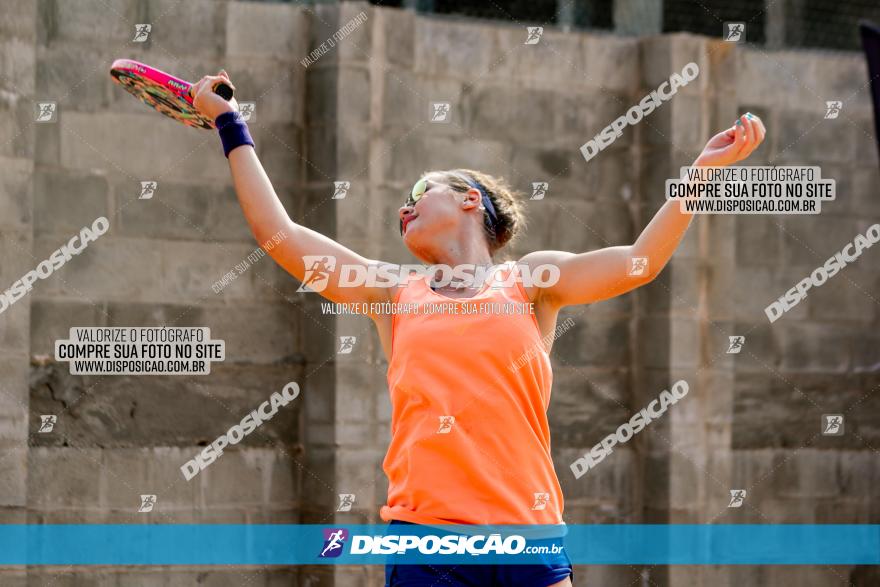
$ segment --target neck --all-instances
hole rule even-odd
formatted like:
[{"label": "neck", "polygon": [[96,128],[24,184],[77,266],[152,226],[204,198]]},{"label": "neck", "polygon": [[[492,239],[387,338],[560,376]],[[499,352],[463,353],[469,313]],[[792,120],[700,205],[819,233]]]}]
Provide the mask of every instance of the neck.
[{"label": "neck", "polygon": [[[465,239],[461,240],[449,239],[444,241],[449,244],[442,245],[424,257],[431,265],[444,265],[454,268],[463,265],[471,265],[477,268],[484,267],[491,267],[494,263],[481,234],[479,239]],[[447,285],[433,288],[440,289],[459,290],[463,288],[468,289],[478,289],[482,287],[482,283],[459,283],[455,278]],[[438,271],[437,279],[442,279]]]},{"label": "neck", "polygon": [[483,234],[463,230],[464,234],[451,235],[447,238],[438,238],[438,245],[427,252],[424,259],[432,264],[441,264],[453,267],[457,265],[468,264],[479,266],[491,266],[494,262],[488,248]]}]

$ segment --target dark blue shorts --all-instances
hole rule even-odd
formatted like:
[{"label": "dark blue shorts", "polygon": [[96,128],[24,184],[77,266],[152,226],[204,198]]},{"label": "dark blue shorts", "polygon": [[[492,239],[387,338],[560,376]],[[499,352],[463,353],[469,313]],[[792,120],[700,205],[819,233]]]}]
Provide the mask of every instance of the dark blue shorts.
[{"label": "dark blue shorts", "polygon": [[[480,587],[489,586],[512,587],[546,587],[557,583],[573,575],[570,559],[563,549],[562,553],[545,555],[544,564],[524,565],[520,564],[504,565],[415,565],[385,564],[385,587]],[[410,524],[405,522],[395,520],[390,522],[390,526]]]}]

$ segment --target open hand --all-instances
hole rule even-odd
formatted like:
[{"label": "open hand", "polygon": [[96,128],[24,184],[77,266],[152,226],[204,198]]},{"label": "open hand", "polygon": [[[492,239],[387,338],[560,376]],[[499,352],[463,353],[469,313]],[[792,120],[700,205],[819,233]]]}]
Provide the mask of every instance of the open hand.
[{"label": "open hand", "polygon": [[764,125],[760,118],[750,113],[740,116],[735,125],[713,136],[706,145],[695,163],[696,165],[717,167],[731,165],[745,159],[762,143],[766,133]]}]

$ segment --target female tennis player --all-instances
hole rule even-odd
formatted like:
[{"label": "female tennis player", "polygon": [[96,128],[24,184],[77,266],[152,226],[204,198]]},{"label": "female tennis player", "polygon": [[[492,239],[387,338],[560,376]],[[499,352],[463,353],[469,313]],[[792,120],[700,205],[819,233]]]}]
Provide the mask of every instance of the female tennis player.
[{"label": "female tennis player", "polygon": [[[549,355],[558,312],[565,306],[586,304],[617,296],[652,281],[669,260],[693,218],[679,211],[679,202],[665,202],[634,243],[589,252],[537,251],[495,268],[502,273],[480,283],[432,288],[430,276],[422,275],[392,287],[377,285],[340,287],[339,272],[346,265],[363,269],[394,268],[391,264],[365,258],[336,241],[291,220],[274,191],[236,107],[210,91],[218,81],[232,83],[222,70],[218,76],[206,76],[194,87],[195,107],[216,122],[243,212],[259,244],[282,231],[288,236],[268,254],[300,282],[307,278],[306,256],[335,257],[335,264],[325,264],[326,287],[319,293],[333,302],[355,304],[445,304],[461,313],[370,313],[388,361],[388,382],[392,407],[391,441],[383,466],[389,480],[388,498],[379,515],[392,524],[499,524],[562,525],[563,497],[552,461],[547,415],[552,379]],[[524,225],[523,207],[503,180],[471,169],[426,172],[418,179],[399,210],[400,236],[416,258],[429,265],[488,267]],[[571,586],[571,559],[563,552],[534,565],[386,565],[386,585]],[[758,117],[746,114],[710,140],[693,165],[723,167],[745,159],[763,141],[766,129]],[[522,274],[544,265],[558,268],[558,278],[553,285],[529,283]],[[498,309],[490,304],[533,304],[534,313],[468,312],[467,306]],[[648,259],[640,272],[632,270],[634,257]]]}]

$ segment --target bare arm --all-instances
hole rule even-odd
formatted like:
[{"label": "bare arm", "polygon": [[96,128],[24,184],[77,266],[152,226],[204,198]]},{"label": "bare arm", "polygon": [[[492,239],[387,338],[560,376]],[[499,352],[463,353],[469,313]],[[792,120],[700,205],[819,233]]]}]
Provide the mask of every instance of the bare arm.
[{"label": "bare arm", "polygon": [[[386,287],[339,287],[339,279],[342,266],[367,267],[381,265],[380,261],[368,260],[327,236],[293,222],[278,197],[253,148],[248,145],[242,145],[229,152],[229,163],[237,196],[249,226],[259,244],[274,243],[273,235],[278,242],[268,253],[278,264],[301,282],[306,276],[306,270],[320,267],[327,271],[327,285],[319,293],[331,301],[343,303],[369,303],[389,300],[392,290]],[[220,78],[230,83],[224,71],[220,76],[206,76],[194,86],[195,106],[213,120],[222,113],[235,109],[235,101],[227,102],[218,96],[210,89]],[[307,257],[332,257],[334,261],[307,267],[303,259]]]},{"label": "bare arm", "polygon": [[[618,296],[653,280],[668,262],[683,237],[693,218],[693,214],[681,213],[678,201],[666,201],[632,245],[618,246],[578,254],[560,251],[541,251],[528,254],[519,261],[533,267],[543,264],[551,264],[559,267],[559,279],[556,284],[545,288],[531,287],[529,293],[533,301],[557,307],[589,303]],[[760,119],[751,115],[743,115],[737,124],[713,137],[693,166],[726,166],[746,158],[763,140],[766,131]],[[633,270],[635,258],[647,258],[646,268],[640,273]]]}]

